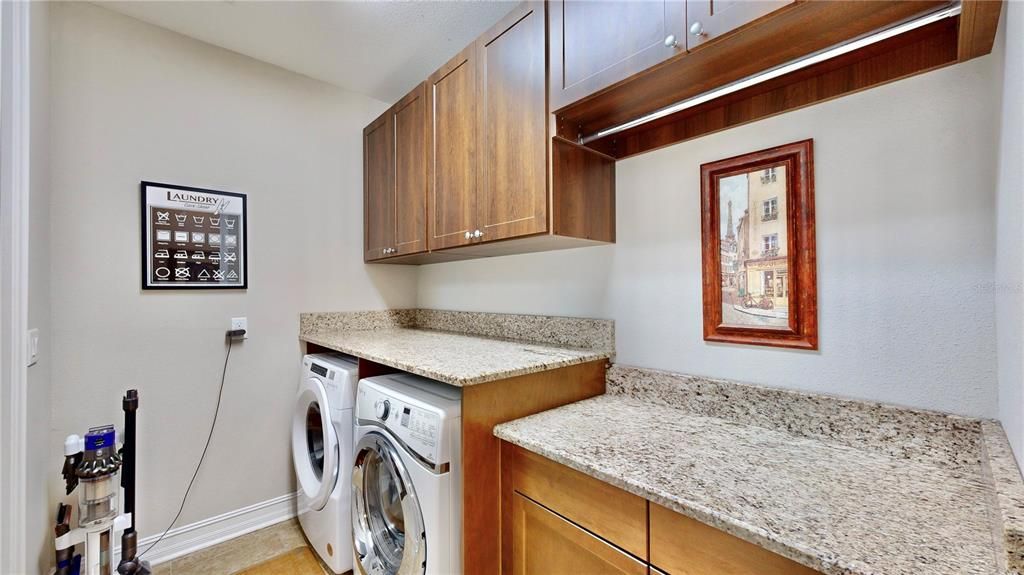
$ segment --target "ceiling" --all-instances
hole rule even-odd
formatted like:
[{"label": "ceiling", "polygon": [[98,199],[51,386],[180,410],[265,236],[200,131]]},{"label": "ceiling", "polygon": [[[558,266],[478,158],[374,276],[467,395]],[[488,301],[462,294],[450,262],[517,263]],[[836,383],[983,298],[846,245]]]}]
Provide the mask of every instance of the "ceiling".
[{"label": "ceiling", "polygon": [[389,103],[397,100],[511,10],[517,2],[491,1],[335,1],[310,2],[276,1],[268,2],[227,0],[206,2],[188,1],[102,1],[96,3],[114,11]]}]

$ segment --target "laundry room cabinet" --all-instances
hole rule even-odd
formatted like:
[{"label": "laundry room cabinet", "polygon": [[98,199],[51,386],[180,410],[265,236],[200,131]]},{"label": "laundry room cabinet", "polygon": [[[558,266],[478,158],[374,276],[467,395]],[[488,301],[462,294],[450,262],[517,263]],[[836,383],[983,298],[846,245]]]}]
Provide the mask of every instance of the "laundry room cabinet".
[{"label": "laundry room cabinet", "polygon": [[[389,263],[424,263],[612,243],[615,239],[614,159],[604,154],[553,136],[554,127],[548,104],[546,4],[539,2],[527,2],[516,7],[503,19],[426,79],[424,86],[426,145],[422,163],[426,169],[425,204],[427,246],[404,250],[385,232],[366,229],[366,261]],[[367,127],[363,140],[366,158],[366,227],[389,226],[389,209],[400,215],[414,200],[401,192],[414,188],[397,186],[398,195],[379,199],[380,189],[394,189],[378,181],[390,175],[380,165],[395,162],[385,156],[393,149],[401,150],[401,133],[377,135],[379,119]],[[394,137],[398,146],[383,141],[388,137]],[[396,159],[400,170],[404,161]]]},{"label": "laundry room cabinet", "polygon": [[730,534],[508,442],[501,442],[502,536],[502,573],[517,575],[536,573],[589,573],[607,575],[661,573],[696,575],[821,575],[817,571]]},{"label": "laundry room cabinet", "polygon": [[426,85],[421,84],[366,127],[363,134],[364,164],[364,261],[373,261],[425,252],[427,248],[426,217],[427,137]]},{"label": "laundry room cabinet", "polygon": [[673,57],[691,50],[795,1],[793,0],[760,0],[756,2],[736,0],[553,0],[548,7],[551,54],[551,108],[557,111]]}]

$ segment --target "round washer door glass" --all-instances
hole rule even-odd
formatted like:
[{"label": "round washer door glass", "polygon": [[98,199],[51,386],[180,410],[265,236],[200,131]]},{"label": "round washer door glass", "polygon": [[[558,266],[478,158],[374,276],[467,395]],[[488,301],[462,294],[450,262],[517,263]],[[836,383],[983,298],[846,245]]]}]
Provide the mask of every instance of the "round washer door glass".
[{"label": "round washer door glass", "polygon": [[297,480],[303,496],[309,500],[309,506],[315,510],[320,510],[325,506],[336,483],[338,475],[339,445],[330,414],[330,409],[325,390],[321,382],[314,378],[308,378],[298,393],[293,414],[292,435],[292,453]]},{"label": "round washer door glass", "polygon": [[367,575],[422,575],[425,571],[426,543],[421,509],[408,473],[391,441],[381,433],[370,432],[357,444],[352,478],[353,502],[353,535],[357,559]]}]

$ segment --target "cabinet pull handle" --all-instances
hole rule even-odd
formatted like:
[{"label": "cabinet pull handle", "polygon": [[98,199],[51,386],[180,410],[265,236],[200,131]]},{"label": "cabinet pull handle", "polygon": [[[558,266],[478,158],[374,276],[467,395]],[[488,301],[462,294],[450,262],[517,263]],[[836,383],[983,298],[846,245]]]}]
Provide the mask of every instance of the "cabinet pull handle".
[{"label": "cabinet pull handle", "polygon": [[678,43],[676,38],[674,34],[669,34],[671,35],[666,36],[664,40],[664,45],[669,48],[673,48],[678,47]]},{"label": "cabinet pull handle", "polygon": [[705,31],[701,22],[697,21],[690,26],[689,31],[691,35],[699,37],[705,37],[708,35]]}]

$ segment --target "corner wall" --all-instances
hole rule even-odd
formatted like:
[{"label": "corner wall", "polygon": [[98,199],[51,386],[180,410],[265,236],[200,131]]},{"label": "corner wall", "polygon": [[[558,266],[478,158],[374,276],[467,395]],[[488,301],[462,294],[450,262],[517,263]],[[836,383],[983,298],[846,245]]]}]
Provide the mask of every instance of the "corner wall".
[{"label": "corner wall", "polygon": [[51,504],[46,479],[59,474],[60,462],[52,460],[50,452],[52,338],[50,312],[50,297],[49,122],[49,17],[50,5],[44,2],[32,2],[30,6],[30,116],[29,233],[29,265],[28,328],[40,330],[40,360],[27,370],[28,456],[26,511],[28,524],[26,528],[26,563],[43,574],[54,562],[53,535],[53,519],[56,507]]},{"label": "corner wall", "polygon": [[1011,1],[1004,4],[1004,15],[1000,27],[1000,41],[1003,45],[1002,99],[1000,113],[1000,132],[998,157],[996,270],[996,320],[998,351],[999,415],[1018,460],[1024,455],[1024,374],[1024,255],[1024,173],[1021,168],[1024,161],[1024,117],[1021,110],[1024,105],[1024,47],[1021,40],[1024,35],[1024,4]]},{"label": "corner wall", "polygon": [[[127,388],[139,388],[139,527],[142,538],[163,531],[176,511],[210,428],[226,349],[224,335],[232,316],[248,316],[250,337],[232,350],[219,420],[206,461],[177,526],[185,525],[295,491],[290,451],[290,426],[301,358],[298,337],[299,312],[413,307],[416,269],[399,266],[365,266],[362,262],[362,128],[387,105],[85,3],[54,3],[52,10],[52,189],[51,218],[53,346],[53,429],[48,467],[52,497],[61,496],[58,471],[62,438],[97,424],[122,422],[120,399]],[[149,180],[248,193],[249,207],[249,289],[245,291],[140,291],[139,180]]]},{"label": "corner wall", "polygon": [[[617,167],[617,245],[431,265],[419,271],[418,307],[480,311],[570,315],[615,319],[618,363],[677,371],[986,417],[997,415],[994,327],[995,177],[994,168],[997,98],[993,86],[1000,71],[989,56],[621,161]],[[809,352],[707,343],[702,339],[700,208],[700,164],[807,138],[815,139],[817,241],[820,352]]]}]

